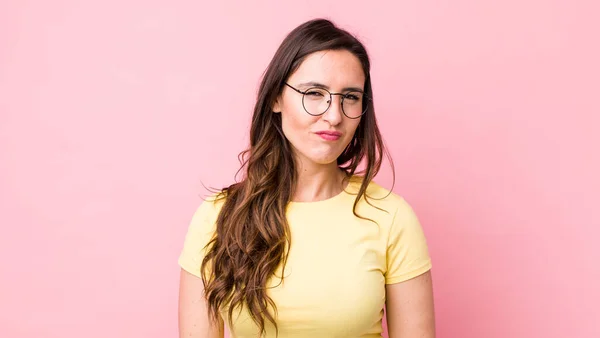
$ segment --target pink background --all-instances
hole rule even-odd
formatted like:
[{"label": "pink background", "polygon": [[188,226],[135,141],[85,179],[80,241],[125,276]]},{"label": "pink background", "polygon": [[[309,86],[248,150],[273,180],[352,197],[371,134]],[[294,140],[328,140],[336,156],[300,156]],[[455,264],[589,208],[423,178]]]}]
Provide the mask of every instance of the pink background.
[{"label": "pink background", "polygon": [[[378,119],[394,159],[398,175],[394,190],[407,198],[421,218],[433,255],[438,336],[470,338],[543,337],[599,337],[600,269],[600,219],[597,204],[600,199],[600,127],[599,6],[595,1],[405,1],[397,4],[353,1],[236,2],[162,1],[0,1],[0,317],[0,337],[176,337],[177,327],[178,256],[189,219],[205,191],[201,185],[220,186],[231,182],[237,167],[237,153],[245,147],[249,119],[259,78],[285,33],[313,16],[326,16],[359,35],[371,52]],[[377,180],[387,186],[392,178],[387,164]]]}]

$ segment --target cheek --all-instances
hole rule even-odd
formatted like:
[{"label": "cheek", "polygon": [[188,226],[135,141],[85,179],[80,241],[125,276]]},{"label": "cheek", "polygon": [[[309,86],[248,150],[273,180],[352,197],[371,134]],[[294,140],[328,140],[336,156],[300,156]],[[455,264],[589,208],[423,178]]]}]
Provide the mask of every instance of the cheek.
[{"label": "cheek", "polygon": [[352,140],[360,122],[360,120],[358,121],[352,121],[351,125],[350,123],[347,129],[347,143],[348,143]]},{"label": "cheek", "polygon": [[[301,135],[308,134],[310,130],[310,126],[314,123],[314,118],[307,114],[303,111],[299,111],[296,107],[284,107],[281,113],[282,115],[282,128],[287,138],[291,140]],[[302,107],[299,108],[303,109]]]}]

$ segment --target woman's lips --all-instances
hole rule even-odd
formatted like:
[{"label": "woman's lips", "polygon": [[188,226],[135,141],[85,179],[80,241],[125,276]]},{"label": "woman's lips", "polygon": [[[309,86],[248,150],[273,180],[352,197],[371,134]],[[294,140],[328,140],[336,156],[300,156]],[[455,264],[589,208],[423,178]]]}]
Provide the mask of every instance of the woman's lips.
[{"label": "woman's lips", "polygon": [[341,136],[342,135],[340,132],[332,131],[320,131],[315,133],[325,140],[329,141],[333,141],[338,140]]}]

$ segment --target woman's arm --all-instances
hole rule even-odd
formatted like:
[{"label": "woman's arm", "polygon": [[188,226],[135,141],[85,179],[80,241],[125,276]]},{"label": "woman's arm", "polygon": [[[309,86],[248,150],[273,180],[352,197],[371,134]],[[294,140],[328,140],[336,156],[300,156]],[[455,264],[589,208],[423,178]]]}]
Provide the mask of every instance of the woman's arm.
[{"label": "woman's arm", "polygon": [[403,282],[386,285],[386,309],[389,338],[435,338],[435,324],[433,295],[431,271],[429,271],[416,277]]},{"label": "woman's arm", "polygon": [[224,338],[224,326],[221,319],[218,324],[213,323],[209,321],[208,310],[204,295],[204,289],[202,279],[182,269],[180,275],[179,298],[179,310],[178,314],[179,328],[179,338]]}]

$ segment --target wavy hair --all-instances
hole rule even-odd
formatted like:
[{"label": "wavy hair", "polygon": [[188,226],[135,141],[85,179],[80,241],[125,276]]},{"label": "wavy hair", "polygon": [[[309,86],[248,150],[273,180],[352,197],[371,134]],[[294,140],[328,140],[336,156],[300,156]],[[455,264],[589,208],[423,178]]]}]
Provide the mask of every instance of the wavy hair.
[{"label": "wavy hair", "polygon": [[[352,53],[360,60],[365,76],[364,92],[372,99],[363,101],[368,111],[363,115],[352,139],[341,155],[337,159],[338,166],[350,177],[362,173],[363,179],[352,210],[357,217],[356,206],[380,168],[385,153],[393,168],[393,163],[385,147],[376,121],[370,75],[370,62],[366,49],[356,37],[325,19],[315,19],[304,23],[292,30],[284,39],[264,73],[259,89],[251,123],[249,148],[240,153],[240,158],[242,178],[236,183],[222,189],[217,197],[225,199],[216,221],[216,232],[207,246],[207,252],[201,265],[205,294],[211,319],[217,323],[221,309],[228,309],[229,324],[232,325],[233,311],[245,307],[263,335],[267,319],[277,330],[276,317],[277,312],[276,305],[267,293],[267,283],[279,267],[285,268],[291,240],[289,226],[286,219],[286,207],[291,200],[297,180],[296,164],[291,147],[282,130],[281,114],[273,113],[272,108],[275,101],[282,91],[285,82],[310,53],[327,50],[346,50]],[[364,163],[362,170],[357,168]]]}]

